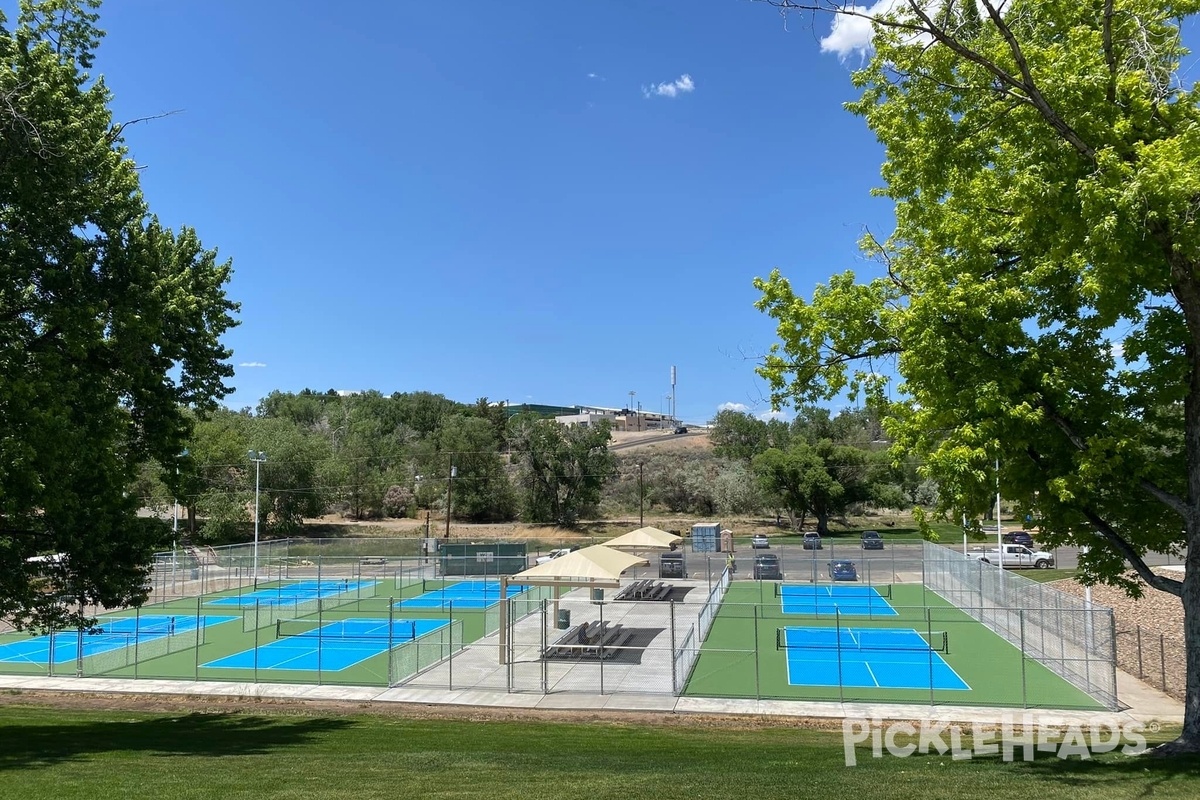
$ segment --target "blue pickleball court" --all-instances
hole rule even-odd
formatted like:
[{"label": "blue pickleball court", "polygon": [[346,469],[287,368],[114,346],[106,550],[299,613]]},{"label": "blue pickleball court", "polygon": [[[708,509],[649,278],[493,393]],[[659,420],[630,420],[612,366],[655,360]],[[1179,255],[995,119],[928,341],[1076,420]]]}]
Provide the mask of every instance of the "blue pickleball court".
[{"label": "blue pickleball court", "polygon": [[897,616],[897,612],[874,586],[816,585],[794,585],[782,584],[778,588],[784,614],[805,614],[821,616],[848,615],[877,617],[888,616]]},{"label": "blue pickleball court", "polygon": [[369,580],[339,579],[337,580],[308,580],[262,588],[241,595],[222,597],[206,601],[206,606],[229,606],[242,607],[249,606],[290,605],[308,600],[321,599],[350,594],[357,594],[364,590],[374,588],[379,581]]},{"label": "blue pickleball court", "polygon": [[281,636],[275,641],[203,664],[204,668],[328,671],[341,671],[423,635],[447,626],[447,620],[415,619],[388,620],[368,618],[352,618],[318,625],[314,622],[287,619],[288,629],[280,625]]},{"label": "blue pickleball court", "polygon": [[789,685],[905,689],[970,690],[970,688],[946,662],[937,650],[948,645],[948,634],[938,632],[922,634],[914,629],[806,627],[788,627],[777,630],[777,645],[786,654]]},{"label": "blue pickleball court", "polygon": [[[195,630],[197,626],[197,615],[154,615],[144,614],[137,617],[109,617],[100,619],[97,628],[82,633],[82,657],[86,657],[121,649],[177,634]],[[79,656],[80,633],[76,631],[59,631],[54,633],[0,644],[0,662],[48,665],[52,652],[55,665],[75,661]],[[199,622],[206,627],[238,619],[231,616],[200,616]]]},{"label": "blue pickleball court", "polygon": [[[500,585],[499,581],[476,580],[454,582],[439,588],[427,591],[416,597],[397,602],[395,606],[407,609],[421,608],[444,611],[452,608],[456,610],[473,610],[486,609],[500,602]],[[526,588],[509,585],[507,589],[507,597],[512,598],[525,592]]]}]

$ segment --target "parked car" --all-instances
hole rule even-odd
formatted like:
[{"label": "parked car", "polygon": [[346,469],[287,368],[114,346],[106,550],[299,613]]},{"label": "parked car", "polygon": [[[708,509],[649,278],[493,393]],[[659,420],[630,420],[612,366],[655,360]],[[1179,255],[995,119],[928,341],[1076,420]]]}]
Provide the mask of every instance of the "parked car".
[{"label": "parked car", "polygon": [[878,531],[868,530],[861,533],[861,546],[863,550],[884,550],[884,543],[882,537]]},{"label": "parked car", "polygon": [[836,560],[828,563],[828,573],[831,580],[836,581],[857,581],[858,577],[856,565],[853,561],[843,560]]},{"label": "parked car", "polygon": [[780,561],[778,556],[774,554],[761,554],[754,557],[753,574],[753,578],[757,580],[783,580]]},{"label": "parked car", "polygon": [[1031,549],[1034,549],[1034,541],[1032,535],[1025,531],[1016,531],[1002,534],[1002,543],[1009,544],[1015,544],[1024,546]]},{"label": "parked car", "polygon": [[769,549],[770,545],[769,538],[763,534],[755,534],[751,540],[751,547],[754,549]]},{"label": "parked car", "polygon": [[808,550],[818,550],[823,549],[822,540],[819,534],[815,532],[806,532],[803,536],[802,548]]},{"label": "parked car", "polygon": [[679,426],[674,429],[674,434],[687,434],[689,431],[687,427],[683,426]]}]

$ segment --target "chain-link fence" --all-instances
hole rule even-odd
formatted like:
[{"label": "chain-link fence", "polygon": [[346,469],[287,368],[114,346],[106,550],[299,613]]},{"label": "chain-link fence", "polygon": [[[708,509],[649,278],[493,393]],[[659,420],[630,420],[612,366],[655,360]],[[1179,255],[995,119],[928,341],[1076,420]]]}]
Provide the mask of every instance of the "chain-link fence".
[{"label": "chain-link fence", "polygon": [[1116,685],[1116,629],[1112,610],[1083,600],[1027,578],[927,541],[924,545],[924,585],[1020,649],[1023,655],[1035,660],[1111,709],[1118,708]]},{"label": "chain-link fence", "polygon": [[1170,634],[1145,628],[1140,625],[1123,625],[1119,623],[1116,633],[1117,657],[1119,667],[1174,698],[1183,701],[1186,695],[1186,657],[1184,639],[1181,632]]},{"label": "chain-link fence", "polygon": [[[157,557],[151,583],[155,603],[115,614],[134,630],[110,630],[106,648],[79,631],[57,632],[28,657],[0,652],[0,671],[38,674],[396,686],[529,692],[644,693],[725,697],[1083,707],[1095,702],[1062,681],[1115,708],[1114,651],[1150,681],[1171,685],[1172,643],[1135,631],[1115,635],[1110,611],[935,545],[891,541],[882,553],[835,542],[819,552],[784,546],[726,554],[687,553],[682,578],[667,577],[657,558],[623,575],[622,586],[655,584],[655,592],[561,592],[533,586],[510,599],[505,652],[500,653],[500,602],[469,604],[432,598],[460,580],[495,583],[514,566],[475,552],[450,569],[426,540],[408,539],[261,541],[256,554],[252,545],[177,550]],[[904,629],[882,655],[859,652],[863,628]],[[753,580],[756,557],[777,555],[784,581]],[[797,629],[846,629],[847,642],[811,645]],[[858,579],[849,585],[831,580],[829,561],[855,560]],[[0,649],[26,647],[17,636],[8,634]],[[864,602],[854,596],[865,591],[878,599]],[[948,667],[969,689],[953,684]],[[296,590],[316,586],[315,596]]]}]

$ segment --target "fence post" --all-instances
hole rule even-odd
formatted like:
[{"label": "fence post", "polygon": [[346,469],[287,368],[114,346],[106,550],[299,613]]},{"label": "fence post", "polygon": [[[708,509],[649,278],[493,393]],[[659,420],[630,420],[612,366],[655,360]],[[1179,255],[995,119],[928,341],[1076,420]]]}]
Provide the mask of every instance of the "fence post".
[{"label": "fence post", "polygon": [[449,648],[448,671],[448,680],[447,689],[453,689],[453,661],[455,653],[454,642],[454,628],[453,603],[451,603],[448,610]]},{"label": "fence post", "polygon": [[927,634],[927,640],[930,647],[928,656],[930,703],[931,707],[935,705],[934,686],[935,682],[934,677],[934,656],[932,630],[932,616],[931,609],[926,606],[925,611]]},{"label": "fence post", "polygon": [[1162,684],[1162,690],[1165,694],[1167,690],[1167,683],[1165,667],[1165,635],[1160,633],[1159,635],[1160,653],[1160,660]]},{"label": "fence post", "polygon": [[755,678],[756,700],[761,700],[760,671],[759,642],[758,606],[753,606],[754,639]]},{"label": "fence post", "polygon": [[539,624],[539,637],[540,649],[539,654],[540,676],[540,688],[543,695],[548,694],[548,665],[546,655],[549,644],[549,638],[547,624],[547,611],[550,601],[543,596],[539,602],[540,619]]},{"label": "fence post", "polygon": [[194,679],[199,681],[199,676],[198,672],[200,663],[200,631],[205,620],[202,614],[202,597],[196,597],[196,624],[198,632],[197,635],[197,646],[194,652]]},{"label": "fence post", "polygon": [[258,682],[259,633],[259,629],[258,625],[259,619],[259,607],[260,601],[256,599],[254,610],[255,614],[254,643],[254,656],[253,660],[254,678],[254,683]]},{"label": "fence post", "polygon": [[1144,672],[1141,630],[1140,625],[1135,625],[1136,637],[1136,646],[1138,665],[1138,671],[1139,679],[1144,679]]},{"label": "fence post", "polygon": [[1018,611],[1020,630],[1021,662],[1022,708],[1029,708],[1027,692],[1026,661],[1025,634],[1025,613],[1023,609]]},{"label": "fence post", "polygon": [[675,601],[671,600],[669,606],[670,628],[671,656],[672,690],[674,693],[678,684],[676,653],[677,649],[676,622],[676,614]]},{"label": "fence post", "polygon": [[387,670],[387,678],[386,683],[389,687],[393,686],[394,668],[394,630],[395,614],[393,598],[389,598],[388,605],[388,647]]},{"label": "fence post", "polygon": [[599,692],[602,697],[604,694],[604,640],[605,636],[604,617],[604,606],[602,603],[599,610],[600,620],[600,626],[599,641],[597,647],[597,651],[599,666]]},{"label": "fence post", "polygon": [[840,609],[835,608],[835,640],[838,674],[839,701],[845,703],[844,688],[841,643],[841,620]]}]

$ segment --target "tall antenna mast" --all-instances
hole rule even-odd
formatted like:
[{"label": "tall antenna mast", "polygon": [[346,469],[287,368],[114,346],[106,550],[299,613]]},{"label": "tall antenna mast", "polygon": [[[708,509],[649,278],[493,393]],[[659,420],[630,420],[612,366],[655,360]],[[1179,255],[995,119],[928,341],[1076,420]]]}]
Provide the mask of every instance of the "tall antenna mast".
[{"label": "tall antenna mast", "polygon": [[671,409],[670,409],[672,421],[677,423],[676,410],[676,387],[677,371],[676,366],[672,365],[670,369],[671,397]]}]

